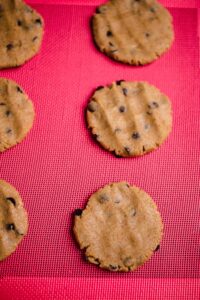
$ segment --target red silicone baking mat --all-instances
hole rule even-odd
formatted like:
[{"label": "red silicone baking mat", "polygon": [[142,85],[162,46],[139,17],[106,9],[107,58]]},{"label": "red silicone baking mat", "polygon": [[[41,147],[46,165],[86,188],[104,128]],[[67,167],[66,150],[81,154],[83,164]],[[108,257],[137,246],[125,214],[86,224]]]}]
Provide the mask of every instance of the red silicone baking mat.
[{"label": "red silicone baking mat", "polygon": [[[14,254],[0,264],[0,299],[159,299],[193,299],[198,293],[197,285],[198,273],[198,184],[200,92],[199,81],[198,1],[162,1],[170,10],[173,16],[176,38],[171,50],[153,64],[143,67],[127,66],[113,61],[97,51],[92,41],[89,23],[98,1],[35,1],[33,6],[43,15],[45,22],[45,36],[40,54],[23,66],[16,69],[0,71],[0,76],[16,80],[26,91],[35,104],[36,116],[34,127],[24,142],[0,155],[0,177],[11,183],[20,191],[29,214],[29,231],[27,236]],[[72,214],[75,208],[84,208],[89,196],[96,190],[109,182],[125,180],[142,188],[152,196],[159,208],[165,225],[163,242],[160,249],[145,265],[135,272],[123,274],[110,273],[85,262],[81,253],[75,243],[71,232],[72,226]],[[142,157],[127,159],[118,159],[102,149],[92,140],[85,124],[84,109],[95,87],[120,79],[131,80],[145,80],[157,86],[171,98],[173,109],[173,130],[169,138],[160,149]]]}]

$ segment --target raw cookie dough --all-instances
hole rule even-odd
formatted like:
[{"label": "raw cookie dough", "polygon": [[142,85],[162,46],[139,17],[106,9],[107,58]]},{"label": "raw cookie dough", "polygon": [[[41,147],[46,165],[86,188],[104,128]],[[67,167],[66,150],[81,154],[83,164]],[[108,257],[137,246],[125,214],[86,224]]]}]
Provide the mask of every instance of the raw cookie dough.
[{"label": "raw cookie dough", "polygon": [[115,153],[116,156],[129,157],[142,155],[155,149],[161,145],[170,133],[172,126],[171,104],[167,96],[160,92],[156,87],[145,82],[128,82],[120,80],[106,87],[101,86],[97,88],[88,105],[86,115],[88,125],[97,141],[106,149]]},{"label": "raw cookie dough", "polygon": [[158,1],[154,0],[111,0],[100,6],[97,10],[95,15],[93,16],[92,25],[94,40],[100,50],[115,60],[133,65],[142,65],[147,64],[155,60],[170,48],[174,39],[174,32],[172,22],[172,17],[168,11]]},{"label": "raw cookie dough", "polygon": [[74,233],[80,248],[85,250],[85,256],[88,261],[97,265],[102,268],[112,271],[127,271],[134,270],[145,263],[159,247],[162,238],[163,226],[161,218],[156,205],[150,196],[142,190],[125,182],[120,182],[107,185],[93,194],[88,201],[86,208],[82,211],[81,209],[76,209],[75,214]]}]

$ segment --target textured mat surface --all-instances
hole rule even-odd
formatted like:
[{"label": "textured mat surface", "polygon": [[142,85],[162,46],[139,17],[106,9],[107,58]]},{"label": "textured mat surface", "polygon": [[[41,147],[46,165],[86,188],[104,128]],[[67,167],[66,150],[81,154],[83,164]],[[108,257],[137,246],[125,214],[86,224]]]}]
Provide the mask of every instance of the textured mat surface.
[{"label": "textured mat surface", "polygon": [[[199,121],[200,108],[199,95],[199,76],[198,1],[161,1],[169,7],[174,19],[176,39],[170,51],[153,64],[143,67],[131,67],[114,62],[99,52],[93,45],[89,24],[90,18],[95,9],[95,4],[101,1],[31,1],[36,9],[43,15],[46,25],[44,40],[41,52],[24,66],[17,69],[0,71],[0,76],[16,80],[26,91],[35,104],[36,118],[34,127],[24,142],[12,149],[0,155],[0,177],[10,182],[20,191],[29,214],[29,233],[15,253],[0,265],[0,289],[3,299],[25,299],[30,294],[39,299],[75,299],[113,299],[118,296],[124,299],[169,299],[173,296],[177,299],[194,299],[197,294],[198,262],[198,199]],[[141,187],[152,196],[159,208],[165,225],[163,242],[160,249],[151,260],[136,272],[127,274],[117,274],[105,272],[84,261],[71,233],[72,213],[75,208],[83,208],[90,194],[107,183],[120,180],[126,180]],[[84,110],[90,96],[96,86],[104,85],[118,79],[133,80],[146,80],[155,85],[171,98],[173,109],[173,130],[166,143],[158,150],[144,157],[127,159],[117,159],[94,143],[85,125]],[[47,5],[52,2],[56,5]]]}]

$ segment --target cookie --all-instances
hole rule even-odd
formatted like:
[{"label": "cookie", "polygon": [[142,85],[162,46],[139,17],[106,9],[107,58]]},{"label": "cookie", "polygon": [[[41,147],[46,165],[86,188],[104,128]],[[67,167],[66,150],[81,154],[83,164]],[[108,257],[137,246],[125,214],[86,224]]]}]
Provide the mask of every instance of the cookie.
[{"label": "cookie", "polygon": [[174,33],[172,21],[172,17],[168,11],[159,3],[155,0],[111,0],[98,8],[92,19],[92,25],[94,41],[99,49],[110,57],[121,62],[133,65],[144,65],[150,63],[159,57],[170,48],[174,39]]},{"label": "cookie", "polygon": [[13,186],[6,182],[0,179],[0,261],[3,260],[8,256],[14,252],[21,241],[26,234],[28,229],[28,220],[27,213],[23,205],[22,199],[17,191]]},{"label": "cookie", "polygon": [[127,271],[134,270],[145,263],[159,247],[162,238],[163,226],[161,218],[156,205],[150,196],[142,190],[125,182],[119,182],[110,184],[99,190],[91,196],[84,210],[79,209],[75,211],[75,221],[73,230],[77,241],[81,249],[85,249],[85,256],[88,261],[97,265],[102,268],[112,271]]},{"label": "cookie", "polygon": [[28,99],[28,96],[24,92],[21,87],[11,80],[0,78],[0,153],[22,141],[30,130],[33,124],[34,118],[35,112],[34,114],[34,109],[32,101]]},{"label": "cookie", "polygon": [[87,107],[86,115],[88,126],[91,130],[96,140],[106,149],[115,153],[116,156],[124,157],[137,156],[147,153],[155,149],[162,144],[169,134],[171,130],[172,124],[171,105],[167,96],[162,93],[155,87],[145,82],[128,82],[121,80],[111,84],[107,87],[99,86],[93,95]]},{"label": "cookie", "polygon": [[43,31],[44,23],[43,19],[40,14],[33,9],[29,6],[25,4],[22,0],[0,0],[0,41],[1,39],[0,48],[0,69],[4,68],[13,67],[19,66],[24,64],[28,60],[32,58],[38,52],[40,48],[43,36]]}]

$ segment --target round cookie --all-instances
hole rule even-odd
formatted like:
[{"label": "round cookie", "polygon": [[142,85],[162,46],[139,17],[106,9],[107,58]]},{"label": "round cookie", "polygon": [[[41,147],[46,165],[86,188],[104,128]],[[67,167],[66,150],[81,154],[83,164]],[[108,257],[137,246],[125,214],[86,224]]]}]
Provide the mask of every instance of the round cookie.
[{"label": "round cookie", "polygon": [[29,100],[28,97],[21,88],[14,81],[2,78],[0,78],[0,152],[2,152],[9,148],[10,148],[23,140],[32,127],[35,115],[32,101]]},{"label": "round cookie", "polygon": [[0,69],[4,68],[20,66],[33,57],[39,50],[42,42],[44,22],[40,14],[33,9],[29,6],[25,4],[22,0],[0,0],[0,41],[1,39],[0,48]]},{"label": "round cookie", "polygon": [[0,261],[4,259],[15,251],[17,247],[22,240],[28,229],[28,219],[26,211],[23,206],[22,200],[19,194],[13,186],[6,182],[0,179]]},{"label": "round cookie", "polygon": [[149,195],[142,190],[125,182],[119,182],[110,184],[99,190],[90,197],[86,207],[83,211],[79,209],[75,211],[75,221],[73,230],[77,241],[81,249],[85,249],[85,256],[88,261],[97,265],[102,268],[112,271],[127,271],[134,270],[145,263],[159,247],[162,238],[163,226],[161,218],[156,205]]},{"label": "round cookie", "polygon": [[92,21],[92,25],[94,40],[99,49],[110,57],[118,61],[134,65],[142,65],[147,64],[155,60],[169,49],[174,39],[174,34],[172,22],[172,17],[168,11],[159,3],[155,0],[110,0],[105,4],[100,6],[93,17]]},{"label": "round cookie", "polygon": [[155,149],[162,144],[169,134],[171,130],[172,124],[171,105],[167,96],[162,93],[155,87],[145,82],[127,82],[122,80],[113,83],[107,87],[101,86],[97,88],[90,101],[87,107],[86,116],[88,125],[97,141],[106,149],[116,154],[116,156],[123,157],[138,156],[149,152]]}]

